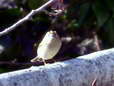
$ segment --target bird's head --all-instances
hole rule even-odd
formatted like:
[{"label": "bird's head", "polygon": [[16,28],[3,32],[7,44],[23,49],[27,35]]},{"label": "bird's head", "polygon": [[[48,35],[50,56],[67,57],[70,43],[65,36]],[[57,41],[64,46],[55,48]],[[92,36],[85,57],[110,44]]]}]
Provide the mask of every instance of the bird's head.
[{"label": "bird's head", "polygon": [[52,38],[58,38],[58,35],[56,31],[52,31],[52,30],[48,32],[47,32],[46,36]]}]

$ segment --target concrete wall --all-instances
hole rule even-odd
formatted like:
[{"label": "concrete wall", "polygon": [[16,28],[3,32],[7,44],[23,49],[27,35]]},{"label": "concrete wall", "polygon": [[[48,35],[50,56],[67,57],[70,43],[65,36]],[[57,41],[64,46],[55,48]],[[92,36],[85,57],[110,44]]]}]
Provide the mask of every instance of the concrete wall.
[{"label": "concrete wall", "polygon": [[16,71],[2,74],[0,74],[0,86],[92,86],[93,81],[96,79],[96,85],[94,86],[114,86],[114,49],[108,49],[110,50],[105,50],[97,52],[87,55],[81,56],[77,58],[66,61],[53,63],[54,64],[49,64],[41,66],[32,66],[32,67],[27,69],[21,70]]}]

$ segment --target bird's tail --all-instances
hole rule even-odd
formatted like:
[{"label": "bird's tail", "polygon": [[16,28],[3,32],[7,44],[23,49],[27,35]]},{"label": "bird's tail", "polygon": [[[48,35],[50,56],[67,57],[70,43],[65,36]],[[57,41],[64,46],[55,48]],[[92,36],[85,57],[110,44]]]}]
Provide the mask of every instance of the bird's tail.
[{"label": "bird's tail", "polygon": [[42,59],[38,57],[34,57],[36,58],[31,59],[31,63],[32,62],[42,61]]}]

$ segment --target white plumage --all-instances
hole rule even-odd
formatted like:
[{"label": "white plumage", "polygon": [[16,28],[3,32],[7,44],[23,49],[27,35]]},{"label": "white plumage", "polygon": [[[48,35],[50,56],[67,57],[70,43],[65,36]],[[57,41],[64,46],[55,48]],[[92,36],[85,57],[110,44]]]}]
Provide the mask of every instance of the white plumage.
[{"label": "white plumage", "polygon": [[39,45],[37,51],[37,57],[34,58],[30,61],[33,62],[39,61],[39,59],[42,59],[44,62],[45,64],[45,60],[48,60],[53,58],[58,52],[61,47],[62,43],[59,36],[58,35],[56,31],[49,31],[49,33],[48,31]]}]

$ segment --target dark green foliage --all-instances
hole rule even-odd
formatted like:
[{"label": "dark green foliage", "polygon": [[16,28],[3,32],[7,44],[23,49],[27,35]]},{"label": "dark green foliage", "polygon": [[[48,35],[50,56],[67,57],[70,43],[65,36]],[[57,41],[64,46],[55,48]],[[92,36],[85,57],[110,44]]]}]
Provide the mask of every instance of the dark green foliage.
[{"label": "dark green foliage", "polygon": [[43,4],[44,4],[44,1],[46,0],[28,0],[28,4],[29,8],[34,9],[38,8],[39,7]]},{"label": "dark green foliage", "polygon": [[22,13],[19,8],[13,8],[11,9],[6,9],[0,10],[0,20],[1,20],[0,24],[0,28],[3,29],[7,27],[12,25],[12,24],[18,20],[18,18],[21,18],[21,15]]},{"label": "dark green foliage", "polygon": [[100,0],[96,0],[92,7],[93,7],[93,10],[97,19],[97,24],[99,27],[103,26],[103,25],[108,19],[110,17],[109,10],[107,7],[106,3],[105,2]]}]

